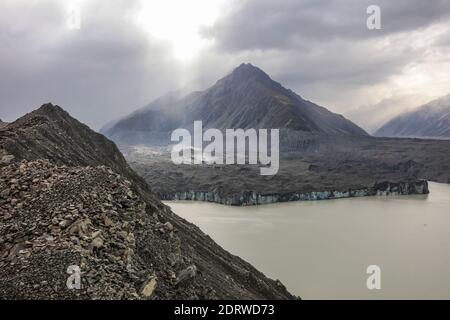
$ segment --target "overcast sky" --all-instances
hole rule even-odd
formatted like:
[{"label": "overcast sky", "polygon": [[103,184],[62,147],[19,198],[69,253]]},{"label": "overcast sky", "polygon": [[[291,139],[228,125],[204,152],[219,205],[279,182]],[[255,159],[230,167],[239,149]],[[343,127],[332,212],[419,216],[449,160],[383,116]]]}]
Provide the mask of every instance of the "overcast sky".
[{"label": "overcast sky", "polygon": [[[171,90],[182,88],[205,89],[243,62],[249,62],[261,68],[286,87],[291,88],[303,97],[345,115],[367,129],[372,130],[381,122],[403,110],[414,107],[450,92],[450,0],[241,0],[237,1],[215,0],[80,0],[76,1],[44,0],[0,0],[0,119],[11,121],[49,101],[58,104],[96,130],[112,119],[123,116]],[[381,30],[368,30],[366,8],[374,3],[381,8]],[[76,9],[80,9],[80,29],[77,28]]]}]

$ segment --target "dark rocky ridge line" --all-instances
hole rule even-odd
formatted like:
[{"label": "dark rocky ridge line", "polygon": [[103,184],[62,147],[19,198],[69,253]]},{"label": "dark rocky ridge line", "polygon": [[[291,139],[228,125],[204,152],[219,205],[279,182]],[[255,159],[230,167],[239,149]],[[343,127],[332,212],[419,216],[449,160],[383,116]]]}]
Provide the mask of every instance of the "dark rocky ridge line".
[{"label": "dark rocky ridge line", "polygon": [[178,192],[170,194],[158,193],[162,200],[187,200],[212,202],[227,205],[239,206],[258,205],[268,204],[280,202],[299,201],[308,201],[338,199],[368,196],[380,196],[401,195],[424,194],[429,194],[428,183],[426,180],[419,180],[417,181],[392,183],[387,181],[385,182],[377,183],[371,187],[360,189],[340,191],[315,191],[304,193],[293,192],[280,194],[259,194],[255,192],[243,192],[239,194],[229,195],[222,195],[218,192],[210,191],[198,191]]},{"label": "dark rocky ridge line", "polygon": [[[130,168],[114,143],[80,123],[59,107],[48,104],[0,129],[1,188],[0,203],[0,296],[5,299],[269,299],[295,299],[280,282],[269,279],[245,261],[225,251],[197,227],[176,215],[158,199],[144,180]],[[82,290],[68,290],[65,285],[68,275],[66,271],[69,264],[79,265],[82,272]]]}]

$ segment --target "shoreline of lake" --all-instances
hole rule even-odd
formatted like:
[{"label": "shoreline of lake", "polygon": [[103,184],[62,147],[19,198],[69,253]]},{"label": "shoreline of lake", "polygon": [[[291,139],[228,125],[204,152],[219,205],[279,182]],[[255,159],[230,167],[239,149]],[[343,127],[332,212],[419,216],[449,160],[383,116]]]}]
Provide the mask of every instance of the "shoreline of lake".
[{"label": "shoreline of lake", "polygon": [[[241,257],[272,278],[279,278],[291,292],[305,299],[450,299],[450,256],[448,252],[450,248],[450,185],[430,182],[430,195],[360,197],[326,201],[303,201],[244,207],[223,206],[213,203],[189,201],[173,201],[165,202],[179,215],[198,226],[228,251]],[[366,270],[369,265],[380,265],[382,290],[367,290],[366,285],[367,275]]]}]

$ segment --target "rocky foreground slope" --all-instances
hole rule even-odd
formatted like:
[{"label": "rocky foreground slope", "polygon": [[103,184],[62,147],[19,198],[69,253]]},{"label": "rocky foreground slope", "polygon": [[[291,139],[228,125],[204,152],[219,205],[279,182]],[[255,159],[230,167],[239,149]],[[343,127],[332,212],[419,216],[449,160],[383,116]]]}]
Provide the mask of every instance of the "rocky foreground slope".
[{"label": "rocky foreground slope", "polygon": [[[290,299],[294,298],[279,281],[270,280],[246,262],[224,250],[196,227],[175,215],[155,197],[145,182],[130,169],[115,145],[72,118],[59,107],[47,104],[0,130],[0,297],[4,299],[90,299],[97,298],[120,299]],[[69,275],[67,271],[70,266],[78,266],[81,272],[81,289],[69,289],[66,284]]]}]

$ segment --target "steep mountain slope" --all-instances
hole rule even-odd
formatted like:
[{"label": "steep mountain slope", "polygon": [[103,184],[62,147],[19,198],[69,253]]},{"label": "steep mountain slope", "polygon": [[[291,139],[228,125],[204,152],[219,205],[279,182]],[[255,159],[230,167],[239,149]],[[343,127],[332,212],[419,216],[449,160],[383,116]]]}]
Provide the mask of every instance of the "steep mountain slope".
[{"label": "steep mountain slope", "polygon": [[[75,298],[142,299],[197,299],[201,298],[254,299],[294,299],[279,281],[270,280],[247,263],[225,251],[196,227],[175,215],[155,197],[148,186],[127,164],[122,155],[113,143],[74,119],[59,107],[48,104],[0,129],[0,294],[1,298],[49,299]],[[81,272],[81,290],[67,289],[67,267],[77,265]]]},{"label": "steep mountain slope", "polygon": [[169,132],[179,127],[190,128],[195,120],[202,120],[204,127],[221,129],[230,128],[278,128],[310,133],[348,135],[367,135],[365,131],[343,117],[313,103],[305,100],[290,90],[286,89],[272,79],[260,69],[250,64],[242,64],[230,74],[218,81],[211,87],[205,91],[192,93],[186,96],[175,93],[171,93],[159,99],[118,122],[113,126],[101,131],[115,140],[131,143],[151,141],[158,133]]},{"label": "steep mountain slope", "polygon": [[450,94],[432,101],[418,108],[418,109],[396,117],[389,121],[375,132],[375,136],[396,137],[411,137],[434,138],[450,138]]}]

